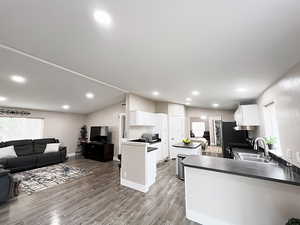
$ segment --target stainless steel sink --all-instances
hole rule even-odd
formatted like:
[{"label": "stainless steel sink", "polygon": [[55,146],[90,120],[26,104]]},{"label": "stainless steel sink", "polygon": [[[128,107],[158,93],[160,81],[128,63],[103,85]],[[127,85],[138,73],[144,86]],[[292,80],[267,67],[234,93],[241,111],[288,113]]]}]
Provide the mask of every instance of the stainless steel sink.
[{"label": "stainless steel sink", "polygon": [[263,156],[259,154],[251,153],[238,153],[239,157],[242,158],[262,158]]},{"label": "stainless steel sink", "polygon": [[257,162],[261,163],[265,163],[269,164],[276,165],[276,163],[272,161],[271,161],[263,156],[262,154],[248,153],[237,153],[238,157],[237,159],[247,161]]},{"label": "stainless steel sink", "polygon": [[242,160],[251,161],[259,162],[263,162],[267,163],[270,162],[266,159],[262,158],[248,157],[243,157]]}]

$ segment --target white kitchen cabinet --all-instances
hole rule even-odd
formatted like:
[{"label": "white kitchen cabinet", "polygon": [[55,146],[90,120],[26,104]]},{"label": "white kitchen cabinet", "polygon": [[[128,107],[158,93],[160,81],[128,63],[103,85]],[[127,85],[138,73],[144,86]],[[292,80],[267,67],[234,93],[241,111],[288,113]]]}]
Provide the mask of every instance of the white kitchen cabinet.
[{"label": "white kitchen cabinet", "polygon": [[156,125],[153,131],[154,133],[158,133],[160,138],[161,138],[161,142],[159,144],[159,150],[157,153],[157,162],[162,161],[169,157],[168,138],[169,131],[168,128],[168,118],[167,114],[159,113],[157,113],[156,116]]},{"label": "white kitchen cabinet", "polygon": [[234,117],[236,122],[238,126],[259,126],[260,124],[259,114],[258,110],[258,106],[256,104],[252,104],[250,105],[240,105],[236,111],[235,110]]},{"label": "white kitchen cabinet", "polygon": [[162,162],[162,143],[160,142],[157,143],[149,144],[149,147],[153,147],[158,149],[156,151],[155,149],[156,159],[156,163],[160,162],[161,160]]},{"label": "white kitchen cabinet", "polygon": [[132,111],[130,112],[129,125],[132,126],[155,126],[156,124],[156,119],[155,115],[157,114],[153,113],[140,111]]},{"label": "white kitchen cabinet", "polygon": [[148,152],[146,156],[147,160],[146,158],[147,169],[148,171],[147,182],[148,186],[150,186],[155,183],[157,172],[157,168],[156,164],[157,160],[156,158],[157,154],[157,150],[149,152]]},{"label": "white kitchen cabinet", "polygon": [[170,157],[172,158],[176,158],[177,156],[177,152],[175,147],[173,147],[173,145],[181,142],[185,137],[185,117],[181,116],[169,116],[169,143]]}]

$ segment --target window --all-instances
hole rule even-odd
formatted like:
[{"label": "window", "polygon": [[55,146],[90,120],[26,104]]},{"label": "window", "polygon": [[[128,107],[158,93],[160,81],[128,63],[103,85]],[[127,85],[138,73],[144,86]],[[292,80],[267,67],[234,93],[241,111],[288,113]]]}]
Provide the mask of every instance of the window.
[{"label": "window", "polygon": [[264,115],[265,135],[267,137],[274,137],[276,138],[276,142],[274,145],[275,149],[281,150],[280,149],[280,139],[278,125],[277,119],[276,115],[275,104],[274,102],[271,103],[264,106],[264,112],[263,110]]},{"label": "window", "polygon": [[4,117],[0,117],[0,142],[8,141],[12,140],[29,139],[36,139],[43,138],[44,121],[43,119],[29,118],[22,118]]},{"label": "window", "polygon": [[203,136],[205,129],[205,123],[203,122],[192,122],[192,131],[196,138],[197,137],[203,137]]}]

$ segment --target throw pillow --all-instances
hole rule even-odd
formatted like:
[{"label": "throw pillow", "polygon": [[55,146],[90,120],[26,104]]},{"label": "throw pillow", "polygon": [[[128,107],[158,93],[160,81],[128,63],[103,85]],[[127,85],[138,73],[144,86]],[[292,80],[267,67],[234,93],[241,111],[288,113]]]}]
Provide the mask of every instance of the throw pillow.
[{"label": "throw pillow", "polygon": [[44,153],[52,152],[56,152],[60,150],[59,149],[60,143],[51,143],[46,145],[46,149],[45,149]]},{"label": "throw pillow", "polygon": [[6,147],[0,148],[0,158],[13,158],[17,157],[15,150],[14,151],[14,146],[10,146]]}]

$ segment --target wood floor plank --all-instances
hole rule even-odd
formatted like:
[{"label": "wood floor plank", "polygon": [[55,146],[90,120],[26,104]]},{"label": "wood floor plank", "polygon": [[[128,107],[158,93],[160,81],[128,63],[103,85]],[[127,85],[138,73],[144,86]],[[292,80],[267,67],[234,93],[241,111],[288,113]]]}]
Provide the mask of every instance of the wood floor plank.
[{"label": "wood floor plank", "polygon": [[3,225],[196,225],[196,223],[189,221],[185,217],[184,182],[175,178],[175,161],[171,161],[160,164],[158,169],[157,182],[153,185],[148,193],[142,193],[120,185],[118,165],[114,162],[105,163],[84,159],[68,161],[68,165],[81,168],[92,171],[92,174],[77,179],[64,184],[58,185],[33,194],[30,196],[24,194],[6,204],[0,206],[0,224]]}]

